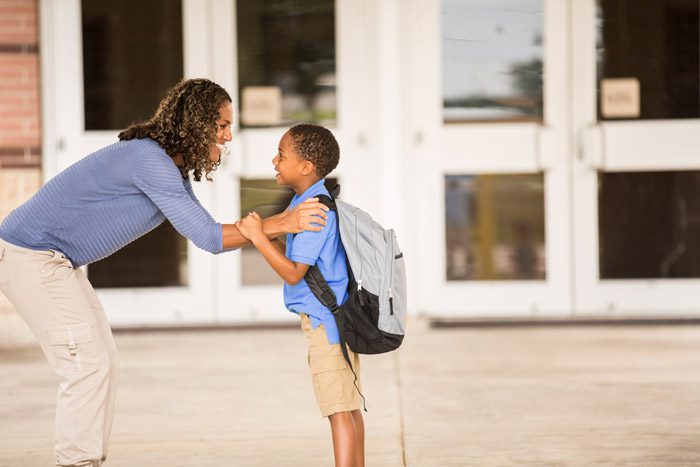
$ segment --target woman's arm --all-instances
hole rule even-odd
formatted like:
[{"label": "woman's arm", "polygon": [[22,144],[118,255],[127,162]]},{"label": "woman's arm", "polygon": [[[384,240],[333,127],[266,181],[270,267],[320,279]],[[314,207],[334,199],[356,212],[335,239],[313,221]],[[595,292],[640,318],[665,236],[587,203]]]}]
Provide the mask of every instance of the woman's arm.
[{"label": "woman's arm", "polygon": [[[303,202],[293,209],[285,211],[279,214],[270,217],[263,220],[263,232],[267,238],[274,238],[287,233],[297,233],[305,230],[310,231],[320,231],[326,223],[326,211],[329,209],[315,198]],[[239,230],[235,224],[222,224],[222,233],[223,247],[225,250],[238,248],[251,243]]]}]

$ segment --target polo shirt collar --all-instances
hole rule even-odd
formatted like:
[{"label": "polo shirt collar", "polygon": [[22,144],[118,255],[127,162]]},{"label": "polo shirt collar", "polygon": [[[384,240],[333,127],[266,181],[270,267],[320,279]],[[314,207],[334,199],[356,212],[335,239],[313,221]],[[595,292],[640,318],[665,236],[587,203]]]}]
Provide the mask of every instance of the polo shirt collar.
[{"label": "polo shirt collar", "polygon": [[321,179],[311,186],[301,195],[295,195],[292,200],[289,207],[291,209],[295,207],[299,204],[306,200],[314,197],[320,194],[324,194],[329,195],[324,185],[325,179]]}]

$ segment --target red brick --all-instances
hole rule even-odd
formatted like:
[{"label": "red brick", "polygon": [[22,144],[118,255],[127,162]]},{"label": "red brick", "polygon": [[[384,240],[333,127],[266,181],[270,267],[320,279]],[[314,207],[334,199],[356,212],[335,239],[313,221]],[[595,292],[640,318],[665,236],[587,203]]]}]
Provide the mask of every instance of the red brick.
[{"label": "red brick", "polygon": [[14,136],[5,138],[0,134],[0,148],[5,147],[28,146],[35,146],[41,143],[39,136],[31,137],[26,136],[24,137]]},{"label": "red brick", "polygon": [[0,167],[40,167],[40,151],[35,149],[40,146],[40,95],[39,54],[30,47],[38,45],[38,0],[0,0],[0,45],[30,46],[29,50],[25,47],[17,47],[16,53],[12,47],[5,53],[0,53],[0,156]]},{"label": "red brick", "polygon": [[0,158],[0,168],[28,168],[39,167],[41,164],[41,155],[6,155],[1,157]]},{"label": "red brick", "polygon": [[5,8],[13,8],[31,6],[36,8],[37,4],[37,0],[0,0],[0,9]]},{"label": "red brick", "polygon": [[34,2],[25,2],[21,5],[4,5],[0,2],[0,44],[38,44],[37,18],[37,10]]}]

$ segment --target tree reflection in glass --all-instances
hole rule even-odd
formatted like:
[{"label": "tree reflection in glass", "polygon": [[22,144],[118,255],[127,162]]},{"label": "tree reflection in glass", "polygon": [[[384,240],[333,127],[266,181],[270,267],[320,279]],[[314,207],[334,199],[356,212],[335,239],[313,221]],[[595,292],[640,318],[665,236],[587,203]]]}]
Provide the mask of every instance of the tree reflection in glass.
[{"label": "tree reflection in glass", "polygon": [[541,121],[543,104],[542,70],[543,66],[543,9],[542,0],[442,0],[442,28],[443,118],[447,122],[494,121]]}]

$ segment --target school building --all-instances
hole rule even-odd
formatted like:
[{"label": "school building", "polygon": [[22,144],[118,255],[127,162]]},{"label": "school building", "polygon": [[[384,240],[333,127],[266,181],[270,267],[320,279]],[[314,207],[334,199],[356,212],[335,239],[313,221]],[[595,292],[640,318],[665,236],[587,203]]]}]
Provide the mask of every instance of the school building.
[{"label": "school building", "polygon": [[[194,184],[199,198],[217,220],[230,223],[252,210],[272,215],[289,197],[274,184],[271,160],[286,126],[304,120],[332,127],[341,145],[341,164],[332,177],[343,186],[342,198],[371,212],[383,225],[395,227],[408,269],[410,312],[440,319],[700,318],[700,9],[698,0],[127,0],[0,0],[0,218],[33,194],[45,180],[92,151],[116,141],[118,130],[151,114],[165,90],[183,78],[208,77],[228,88],[238,111],[230,154],[214,174],[214,182]],[[166,223],[120,252],[86,268],[114,326],[254,324],[292,320],[283,308],[280,283],[253,249],[213,256],[189,244]],[[23,325],[4,297],[0,297],[0,346],[27,338]]]}]

